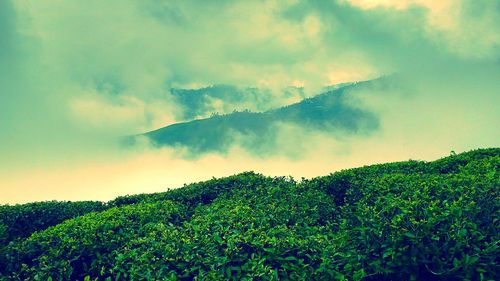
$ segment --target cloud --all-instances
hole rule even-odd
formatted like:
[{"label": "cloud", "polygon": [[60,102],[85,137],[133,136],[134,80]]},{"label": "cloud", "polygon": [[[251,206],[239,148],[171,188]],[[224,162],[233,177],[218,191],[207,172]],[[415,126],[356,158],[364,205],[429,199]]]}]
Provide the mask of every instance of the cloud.
[{"label": "cloud", "polygon": [[[251,169],[273,174],[314,175],[353,165],[411,158],[433,159],[453,149],[458,151],[483,146],[498,146],[499,133],[495,129],[500,117],[494,105],[499,104],[500,10],[498,1],[454,0],[432,1],[428,0],[380,1],[351,0],[325,1],[199,1],[189,0],[178,2],[150,0],[64,1],[0,0],[0,143],[1,197],[8,192],[12,202],[26,198],[104,198],[119,194],[151,190],[169,183],[175,186],[181,183]],[[266,157],[250,153],[237,145],[226,155],[210,155],[194,159],[182,159],[178,153],[146,149],[128,152],[116,147],[116,140],[124,135],[139,133],[175,122],[183,113],[170,92],[171,88],[227,84],[242,88],[250,86],[268,89],[272,98],[269,104],[281,105],[290,97],[282,90],[291,85],[304,87],[306,97],[316,94],[325,86],[348,81],[369,79],[398,72],[397,87],[388,89],[376,88],[352,93],[354,104],[377,114],[380,120],[380,131],[370,136],[338,138],[327,137],[320,132],[290,126],[278,131],[276,142],[286,153]],[[232,106],[210,99],[214,108],[228,109]],[[302,157],[293,157],[293,151],[305,150]],[[25,188],[21,196],[13,192]],[[34,180],[27,180],[25,175],[32,175]]]}]

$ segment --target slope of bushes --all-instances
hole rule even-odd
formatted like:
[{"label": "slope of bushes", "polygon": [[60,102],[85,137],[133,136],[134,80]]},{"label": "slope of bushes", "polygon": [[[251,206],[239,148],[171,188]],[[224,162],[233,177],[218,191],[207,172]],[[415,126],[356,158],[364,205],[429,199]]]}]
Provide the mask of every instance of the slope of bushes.
[{"label": "slope of bushes", "polygon": [[231,191],[231,190],[245,188],[254,188],[258,186],[267,185],[272,183],[273,179],[253,172],[246,172],[220,179],[213,179],[208,181],[190,184],[177,189],[173,189],[166,192],[150,194],[142,194],[118,197],[107,203],[112,206],[120,206],[142,202],[152,202],[164,200],[171,200],[186,204],[191,206],[201,204],[207,204],[216,198]]},{"label": "slope of bushes", "polygon": [[244,188],[254,188],[267,182],[273,182],[272,178],[267,177],[251,172],[246,172],[237,175],[219,179],[213,179],[208,181],[190,184],[180,188],[170,190],[165,192],[150,194],[142,194],[122,196],[105,203],[96,201],[66,202],[51,201],[12,205],[0,205],[0,248],[12,241],[19,238],[26,238],[34,232],[39,231],[58,224],[68,219],[77,217],[92,212],[96,212],[103,211],[112,207],[118,207],[143,202],[155,202],[167,200],[173,200],[190,206],[200,204],[207,204],[217,197],[228,192],[233,189]]},{"label": "slope of bushes", "polygon": [[71,202],[64,202],[51,201],[47,202],[41,202],[13,205],[0,205],[0,246],[18,238],[23,238],[27,237],[37,230],[42,230],[60,223],[67,219],[73,218],[93,211],[101,211],[106,208],[104,203],[95,201]]},{"label": "slope of bushes", "polygon": [[342,171],[323,177],[297,182],[288,177],[268,178],[252,172],[190,185],[162,193],[120,197],[108,203],[106,211],[89,213],[12,242],[5,248],[0,266],[1,279],[10,280],[158,280],[445,280],[499,280],[500,179],[499,175],[500,149],[482,149],[447,157],[433,162],[413,161],[375,165]]},{"label": "slope of bushes", "polygon": [[112,272],[111,266],[117,257],[115,252],[132,239],[146,235],[149,225],[162,224],[168,225],[179,224],[184,218],[185,210],[181,205],[168,201],[153,203],[144,203],[116,208],[112,208],[100,213],[92,213],[67,221],[41,232],[36,232],[26,240],[16,243],[11,243],[6,253],[7,258],[6,265],[7,271],[16,272],[10,278],[22,279],[33,279],[46,280],[50,277],[61,277],[66,280],[74,280],[81,279],[87,275],[100,276],[109,276]]}]

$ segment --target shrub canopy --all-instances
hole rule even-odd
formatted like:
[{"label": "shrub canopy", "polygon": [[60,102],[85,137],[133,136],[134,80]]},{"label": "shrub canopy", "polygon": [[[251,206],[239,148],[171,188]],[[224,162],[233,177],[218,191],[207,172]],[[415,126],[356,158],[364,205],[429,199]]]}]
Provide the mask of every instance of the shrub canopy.
[{"label": "shrub canopy", "polygon": [[[0,261],[1,279],[12,280],[149,280],[362,280],[499,280],[499,275],[500,149],[482,149],[447,157],[433,162],[413,161],[376,165],[340,171],[327,176],[297,182],[288,177],[269,178],[251,172],[189,185],[162,193],[120,197],[106,204],[88,203],[90,207],[81,212],[71,213],[68,220],[41,224],[55,226],[13,232],[10,220],[0,223],[0,240],[5,241]],[[21,206],[4,206],[0,210],[12,212]],[[46,202],[47,210],[56,202]]]}]

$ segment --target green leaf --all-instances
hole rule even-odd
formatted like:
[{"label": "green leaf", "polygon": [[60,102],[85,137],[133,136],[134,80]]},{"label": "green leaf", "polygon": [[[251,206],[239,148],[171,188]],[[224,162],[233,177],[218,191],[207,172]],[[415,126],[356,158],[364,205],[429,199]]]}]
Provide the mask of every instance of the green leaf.
[{"label": "green leaf", "polygon": [[410,238],[416,238],[416,237],[413,233],[409,232],[406,232],[404,235]]}]

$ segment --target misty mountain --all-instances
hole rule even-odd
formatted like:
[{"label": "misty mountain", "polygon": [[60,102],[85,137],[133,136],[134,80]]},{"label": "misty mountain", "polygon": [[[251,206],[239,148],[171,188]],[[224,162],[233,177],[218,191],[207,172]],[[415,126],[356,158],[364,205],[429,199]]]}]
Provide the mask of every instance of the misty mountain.
[{"label": "misty mountain", "polygon": [[275,149],[281,126],[287,125],[296,126],[306,132],[319,131],[337,136],[360,134],[365,136],[378,129],[379,125],[377,116],[373,113],[354,106],[348,91],[371,85],[373,81],[366,82],[353,83],[330,90],[324,93],[287,106],[261,112],[252,112],[248,110],[238,111],[226,115],[214,114],[208,118],[170,125],[144,134],[157,146],[180,146],[187,147],[191,152],[200,153],[213,151],[222,152],[227,151],[232,145],[236,144],[250,150],[262,152]]},{"label": "misty mountain", "polygon": [[176,102],[182,109],[182,114],[178,118],[181,120],[190,120],[209,117],[212,113],[227,114],[236,111],[250,110],[260,112],[268,110],[274,106],[279,105],[279,101],[292,99],[299,100],[305,98],[303,88],[291,87],[286,88],[281,92],[281,96],[277,99],[270,89],[251,87],[239,87],[231,85],[218,84],[218,85],[195,89],[170,88],[170,92]]}]

